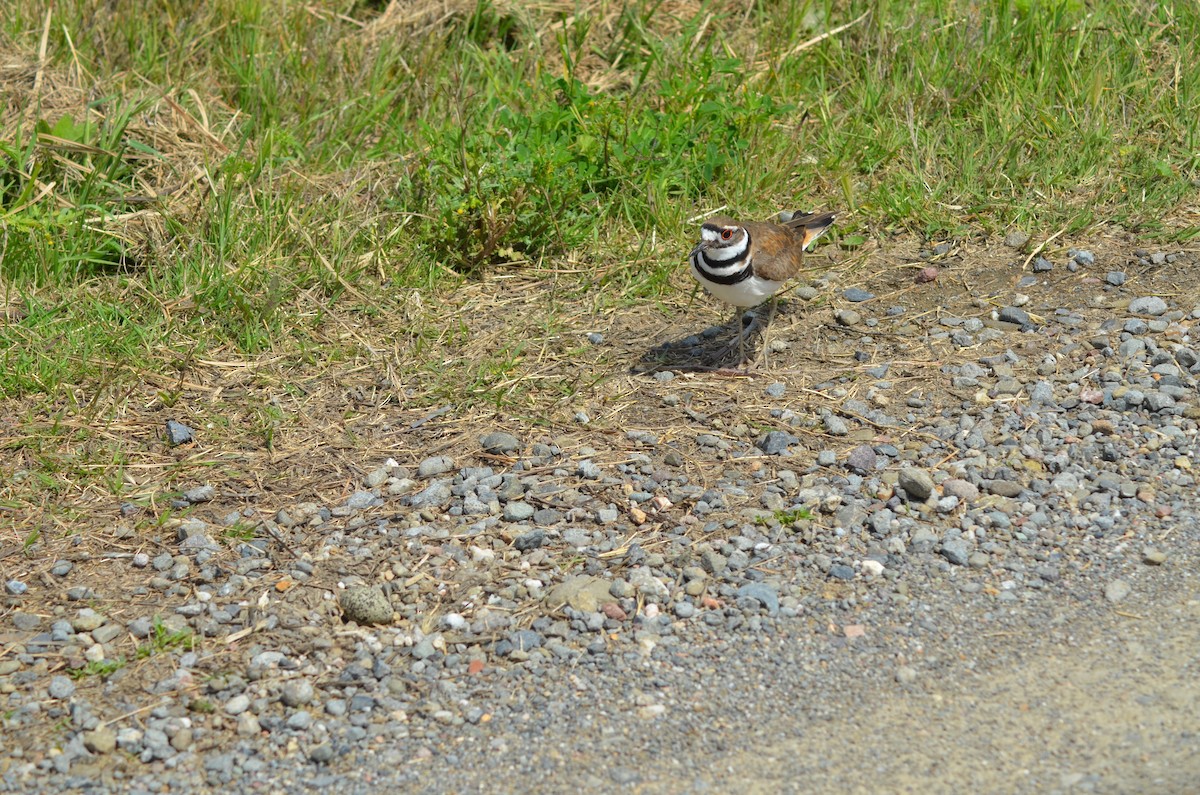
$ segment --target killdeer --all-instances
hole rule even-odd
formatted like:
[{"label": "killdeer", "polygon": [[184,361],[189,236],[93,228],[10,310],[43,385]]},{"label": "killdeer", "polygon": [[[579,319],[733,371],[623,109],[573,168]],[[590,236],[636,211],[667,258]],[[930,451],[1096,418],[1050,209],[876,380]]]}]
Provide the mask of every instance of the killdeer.
[{"label": "killdeer", "polygon": [[[797,274],[802,267],[804,250],[833,224],[835,217],[832,213],[793,214],[781,224],[770,222],[739,222],[724,216],[711,217],[701,226],[701,239],[689,256],[692,275],[715,297],[738,308],[738,317],[742,309],[754,307],[775,296],[787,280]],[[738,328],[739,365],[745,362],[745,328]],[[773,299],[767,326],[774,314],[775,303]]]}]

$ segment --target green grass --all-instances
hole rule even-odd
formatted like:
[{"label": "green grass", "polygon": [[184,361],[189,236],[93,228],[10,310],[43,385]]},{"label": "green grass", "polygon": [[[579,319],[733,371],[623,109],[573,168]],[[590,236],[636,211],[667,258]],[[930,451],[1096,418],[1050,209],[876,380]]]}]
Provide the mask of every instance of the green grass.
[{"label": "green grass", "polygon": [[[168,629],[156,616],[151,634],[146,642],[138,646],[134,655],[135,660],[143,660],[165,652],[180,648],[192,648],[195,641],[193,634],[187,629],[173,631]],[[70,670],[69,675],[75,679],[81,679],[98,676],[104,679],[129,664],[125,656],[89,662],[81,668]]]},{"label": "green grass", "polygon": [[[94,400],[150,372],[186,379],[195,358],[292,357],[297,368],[353,359],[363,347],[328,315],[368,324],[395,308],[398,288],[437,289],[516,264],[550,270],[569,258],[583,288],[598,284],[608,305],[663,295],[695,233],[687,218],[722,205],[756,218],[786,207],[839,209],[838,235],[849,248],[897,231],[936,237],[994,232],[1012,226],[1069,236],[1110,225],[1183,240],[1195,232],[1165,222],[1200,185],[1200,8],[1193,4],[935,0],[912,2],[590,2],[541,4],[535,12],[507,2],[464,2],[435,29],[422,22],[373,28],[380,4],[329,0],[303,4],[240,0],[147,4],[133,0],[30,0],[0,10],[0,42],[33,65],[46,31],[46,84],[80,88],[79,101],[64,102],[45,92],[0,131],[0,298],[21,315],[0,325],[0,396],[45,400],[48,414],[116,410]],[[452,376],[465,400],[501,405],[512,399],[504,384],[525,353],[517,340],[487,360],[462,362]],[[264,405],[249,424],[256,443],[272,450],[285,417]],[[811,39],[850,22],[850,26],[807,47]]]},{"label": "green grass", "polygon": [[811,520],[813,516],[812,512],[806,508],[803,507],[790,510],[782,509],[774,511],[770,519],[761,516],[756,522],[757,524],[764,525],[770,524],[772,520],[783,526],[789,526],[798,521],[805,520]]},{"label": "green grass", "polygon": [[191,631],[186,628],[172,631],[156,617],[153,623],[152,631],[146,643],[140,644],[137,649],[135,655],[137,659],[143,659],[178,648],[193,648],[195,639]]},{"label": "green grass", "polygon": [[126,661],[124,657],[119,658],[90,661],[83,667],[67,671],[71,678],[78,680],[95,676],[106,678],[126,666]]}]

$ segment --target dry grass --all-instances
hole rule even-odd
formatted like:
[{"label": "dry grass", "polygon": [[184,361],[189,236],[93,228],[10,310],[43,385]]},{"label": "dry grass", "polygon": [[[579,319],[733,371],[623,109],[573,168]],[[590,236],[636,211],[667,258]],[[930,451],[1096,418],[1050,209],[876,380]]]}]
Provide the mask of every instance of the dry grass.
[{"label": "dry grass", "polygon": [[[618,0],[594,0],[585,4],[569,0],[543,0],[539,2],[500,1],[487,4],[487,11],[496,18],[525,22],[526,40],[515,37],[497,44],[515,50],[527,50],[538,55],[542,68],[553,74],[565,74],[564,51],[554,42],[570,40],[582,55],[569,65],[572,75],[593,91],[605,93],[630,89],[636,83],[638,69],[630,69],[630,63],[654,58],[651,42],[673,42],[695,20],[701,21],[685,44],[696,50],[721,32],[721,46],[729,57],[745,59],[760,77],[806,48],[844,30],[829,31],[783,49],[761,49],[753,20],[759,4],[753,0],[718,0],[709,3],[696,0],[666,0],[640,7]],[[468,25],[480,4],[475,0],[424,0],[419,3],[391,0],[379,16],[362,26],[361,36],[369,47],[383,41],[445,36],[450,30]],[[819,11],[810,11],[809,21],[816,25]],[[862,21],[864,15],[855,19],[852,25]]]},{"label": "dry grass", "polygon": [[[939,389],[941,365],[963,353],[929,340],[923,330],[945,314],[985,318],[1013,293],[1022,255],[996,245],[962,240],[937,264],[942,270],[935,283],[915,284],[912,277],[926,262],[918,257],[919,242],[896,240],[884,251],[870,251],[835,262],[822,295],[809,304],[789,299],[781,310],[770,337],[791,342],[787,352],[772,354],[769,370],[745,378],[713,374],[702,362],[662,348],[725,318],[725,309],[704,299],[689,304],[684,290],[658,305],[608,306],[602,293],[579,292],[577,282],[517,274],[489,277],[443,294],[404,290],[374,315],[327,309],[324,336],[307,339],[305,356],[283,343],[277,353],[248,358],[231,349],[198,353],[174,376],[167,360],[132,385],[79,391],[55,410],[41,401],[6,401],[3,418],[10,465],[18,472],[46,471],[47,454],[62,465],[57,479],[31,504],[29,483],[9,482],[0,492],[6,540],[18,544],[35,531],[47,542],[64,543],[88,526],[109,527],[123,501],[138,502],[160,517],[170,492],[205,482],[217,484],[224,508],[252,506],[268,515],[293,502],[313,499],[335,505],[358,488],[364,474],[390,457],[411,466],[427,456],[447,452],[465,460],[479,455],[478,438],[489,429],[508,429],[527,441],[555,442],[569,452],[591,445],[600,464],[611,464],[641,446],[624,438],[627,429],[649,430],[680,451],[688,477],[705,485],[718,479],[725,464],[700,454],[692,438],[700,431],[750,438],[782,424],[771,413],[782,406],[808,419],[793,431],[809,451],[897,436],[898,428],[877,428],[841,441],[828,437],[818,422],[822,410],[840,411],[843,400],[856,397],[889,411],[914,392],[947,409],[974,396]],[[871,328],[841,326],[833,320],[843,286],[862,285],[878,296],[865,310],[877,316],[889,305],[906,306],[902,321]],[[197,428],[197,444],[171,450],[162,439],[162,425],[172,418]],[[888,361],[893,389],[880,393],[861,373]],[[1100,241],[1112,266],[1132,261],[1128,242]],[[1022,338],[970,353],[973,358],[1038,341]],[[786,400],[765,398],[762,389],[774,380],[788,385]],[[1064,284],[1095,292],[1094,278],[1063,275]],[[83,533],[84,548],[104,548],[107,532]],[[839,382],[845,392],[836,399],[816,384]],[[675,371],[676,379],[660,383],[646,371]],[[605,335],[600,346],[585,341],[591,331]],[[573,418],[581,410],[592,420],[582,427]],[[1157,282],[1167,274],[1143,274]]]},{"label": "dry grass", "polygon": [[[25,51],[0,37],[0,129],[5,129],[5,142],[34,146],[33,160],[54,178],[34,178],[35,193],[23,206],[8,209],[11,215],[40,205],[48,213],[66,210],[88,211],[87,225],[120,240],[130,261],[152,261],[168,256],[172,238],[167,219],[184,223],[197,218],[206,200],[216,191],[209,168],[231,154],[231,139],[236,138],[237,113],[213,97],[202,97],[194,88],[177,95],[127,74],[100,81],[85,72],[77,59],[68,66],[53,66],[47,61],[44,36],[40,53]],[[114,189],[112,199],[123,212],[95,212],[75,204],[81,183],[96,178],[97,159],[120,159],[127,168],[127,176]],[[66,139],[44,129],[66,116],[89,131],[83,140]],[[106,132],[119,128],[119,152],[97,144]]]}]

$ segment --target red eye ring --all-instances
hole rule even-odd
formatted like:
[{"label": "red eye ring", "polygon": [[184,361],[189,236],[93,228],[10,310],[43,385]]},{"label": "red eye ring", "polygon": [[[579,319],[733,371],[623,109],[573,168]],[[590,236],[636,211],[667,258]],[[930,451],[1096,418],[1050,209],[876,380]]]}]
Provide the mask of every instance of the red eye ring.
[{"label": "red eye ring", "polygon": [[733,234],[732,230],[726,229],[721,230],[721,236],[722,240],[729,240],[732,238]]}]

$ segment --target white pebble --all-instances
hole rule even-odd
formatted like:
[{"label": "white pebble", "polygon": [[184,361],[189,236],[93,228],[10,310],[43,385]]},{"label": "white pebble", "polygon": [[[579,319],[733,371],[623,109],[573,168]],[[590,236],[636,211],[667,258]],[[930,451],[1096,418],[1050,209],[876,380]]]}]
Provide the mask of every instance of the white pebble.
[{"label": "white pebble", "polygon": [[861,566],[863,572],[871,576],[877,576],[881,575],[885,567],[881,562],[874,560],[863,560]]}]

